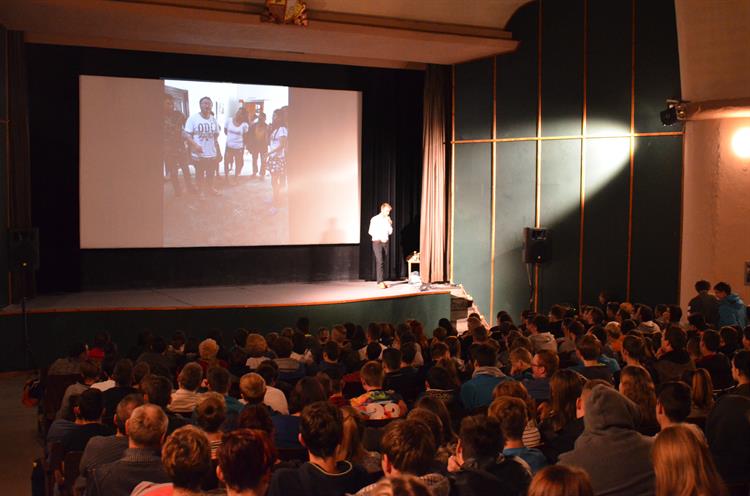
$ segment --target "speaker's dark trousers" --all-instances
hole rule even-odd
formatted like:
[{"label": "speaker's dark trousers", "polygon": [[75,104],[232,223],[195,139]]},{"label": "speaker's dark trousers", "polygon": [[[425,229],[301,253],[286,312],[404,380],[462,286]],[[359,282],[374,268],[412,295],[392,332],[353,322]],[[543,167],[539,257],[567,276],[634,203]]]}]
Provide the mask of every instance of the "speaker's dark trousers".
[{"label": "speaker's dark trousers", "polygon": [[384,282],[384,274],[388,261],[388,242],[372,241],[372,245],[375,258],[377,283],[381,283]]}]

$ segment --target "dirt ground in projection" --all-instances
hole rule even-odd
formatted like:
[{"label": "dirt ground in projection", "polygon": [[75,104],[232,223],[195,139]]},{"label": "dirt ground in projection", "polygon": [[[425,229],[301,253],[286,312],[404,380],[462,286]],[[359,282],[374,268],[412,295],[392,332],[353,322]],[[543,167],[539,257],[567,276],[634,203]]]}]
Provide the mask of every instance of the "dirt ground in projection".
[{"label": "dirt ground in projection", "polygon": [[[164,244],[168,247],[203,246],[257,245],[276,245],[288,242],[289,235],[288,230],[289,220],[287,206],[273,209],[271,179],[269,174],[263,178],[248,175],[246,169],[238,179],[232,170],[229,179],[225,175],[221,165],[219,175],[214,178],[214,188],[219,191],[218,195],[200,195],[195,191],[188,190],[177,196],[170,178],[164,178]],[[191,166],[192,184],[195,184],[194,172]],[[181,171],[178,181],[184,185]]]}]

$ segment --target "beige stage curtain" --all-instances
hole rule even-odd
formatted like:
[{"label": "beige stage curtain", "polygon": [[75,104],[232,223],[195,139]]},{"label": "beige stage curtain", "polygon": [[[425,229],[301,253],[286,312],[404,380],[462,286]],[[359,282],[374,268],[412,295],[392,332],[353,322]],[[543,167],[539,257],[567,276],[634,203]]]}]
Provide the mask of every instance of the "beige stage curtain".
[{"label": "beige stage curtain", "polygon": [[421,206],[420,239],[420,269],[422,281],[427,283],[447,280],[447,226],[446,219],[447,215],[446,172],[446,126],[445,115],[449,73],[446,66],[429,65],[426,72],[424,88],[423,133],[423,172]]}]

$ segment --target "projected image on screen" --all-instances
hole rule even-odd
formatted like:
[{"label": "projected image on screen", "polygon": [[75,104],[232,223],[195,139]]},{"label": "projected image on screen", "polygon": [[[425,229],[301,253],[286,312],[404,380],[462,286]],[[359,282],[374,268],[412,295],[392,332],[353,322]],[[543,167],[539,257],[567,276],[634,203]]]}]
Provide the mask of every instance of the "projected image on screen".
[{"label": "projected image on screen", "polygon": [[82,76],[80,80],[81,99],[80,164],[81,248],[232,246],[338,243],[359,243],[359,176],[361,96],[359,92],[211,82]]},{"label": "projected image on screen", "polygon": [[213,83],[165,80],[164,153],[164,241],[166,246],[188,246],[208,233],[212,236],[204,242],[209,245],[220,244],[225,240],[232,244],[233,234],[248,230],[247,222],[251,219],[266,219],[254,226],[254,244],[286,244],[289,240],[286,152],[288,141],[287,123],[289,92],[288,87]]}]

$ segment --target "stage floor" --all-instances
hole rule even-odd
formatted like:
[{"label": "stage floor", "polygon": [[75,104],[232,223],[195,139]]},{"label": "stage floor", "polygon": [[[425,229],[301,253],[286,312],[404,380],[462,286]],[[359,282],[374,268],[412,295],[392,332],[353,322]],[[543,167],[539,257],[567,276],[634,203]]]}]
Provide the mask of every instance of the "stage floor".
[{"label": "stage floor", "polygon": [[[330,282],[198,287],[103,291],[40,295],[27,302],[28,312],[32,314],[63,312],[85,312],[131,310],[173,310],[231,308],[258,308],[262,307],[323,305],[398,298],[429,294],[443,294],[451,291],[451,285],[431,285],[427,291],[420,291],[420,287],[403,281],[390,283],[387,289],[378,288],[375,282],[355,281],[336,281]],[[20,305],[10,305],[0,310],[0,315],[12,315],[21,313]]]}]

